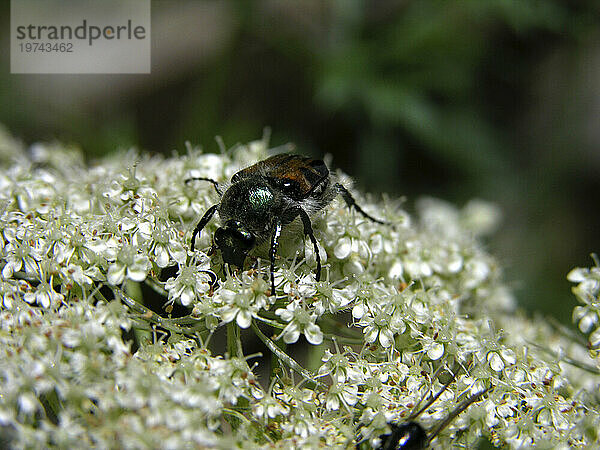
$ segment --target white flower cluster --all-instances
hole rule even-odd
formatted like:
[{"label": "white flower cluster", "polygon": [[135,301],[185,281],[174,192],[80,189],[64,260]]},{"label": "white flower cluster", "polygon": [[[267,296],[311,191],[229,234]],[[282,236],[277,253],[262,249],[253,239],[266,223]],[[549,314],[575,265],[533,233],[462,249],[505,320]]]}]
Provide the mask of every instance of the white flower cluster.
[{"label": "white flower cluster", "polygon": [[[596,263],[594,267],[588,268],[575,268],[567,276],[568,280],[577,284],[572,290],[581,305],[575,307],[573,311],[573,320],[578,326],[581,332],[588,335],[589,348],[595,351],[598,356],[600,349],[600,262],[596,259]],[[596,360],[600,365],[600,359]]]},{"label": "white flower cluster", "polygon": [[253,399],[262,397],[262,391],[253,385],[254,376],[243,359],[213,357],[190,340],[182,338],[146,343],[133,355],[128,343],[123,340],[123,333],[135,325],[119,302],[93,304],[81,301],[55,311],[27,309],[1,310],[0,315],[2,345],[0,349],[1,365],[0,442],[4,439],[2,447],[27,448],[138,448],[143,447],[182,448],[182,442],[188,446],[211,447],[224,442],[217,430],[226,411],[225,405],[231,405],[244,398]]},{"label": "white flower cluster", "polygon": [[[188,146],[187,155],[167,158],[120,153],[88,168],[77,151],[57,145],[35,145],[27,150],[0,129],[0,433],[0,446],[99,447],[181,447],[304,448],[377,445],[393,424],[403,423],[432,394],[442,393],[415,419],[429,432],[450,415],[451,419],[432,442],[440,447],[473,446],[482,437],[495,445],[561,447],[599,445],[598,369],[579,340],[540,318],[528,319],[518,313],[495,260],[484,251],[477,238],[495,229],[499,211],[482,201],[473,201],[461,210],[431,198],[417,203],[418,217],[410,216],[391,200],[379,205],[358,197],[357,201],[369,213],[391,224],[375,224],[336,200],[312,220],[323,266],[322,281],[316,281],[314,249],[293,224],[284,228],[275,273],[276,295],[270,295],[268,263],[260,249],[250,259],[247,270],[230,274],[210,244],[218,221],[209,222],[196,241],[196,252],[189,251],[192,232],[199,217],[219,199],[211,183],[185,180],[204,176],[224,183],[238,170],[267,156],[267,142],[259,141],[214,156]],[[574,315],[594,348],[598,326],[598,268],[573,271],[569,279],[580,283],[574,292],[583,304]],[[273,357],[269,379],[258,363],[250,366],[239,332],[244,328],[261,340]],[[285,345],[306,340],[311,366],[303,368]],[[216,356],[210,340],[223,324],[227,329],[227,350]],[[175,304],[188,315],[171,317]]]}]

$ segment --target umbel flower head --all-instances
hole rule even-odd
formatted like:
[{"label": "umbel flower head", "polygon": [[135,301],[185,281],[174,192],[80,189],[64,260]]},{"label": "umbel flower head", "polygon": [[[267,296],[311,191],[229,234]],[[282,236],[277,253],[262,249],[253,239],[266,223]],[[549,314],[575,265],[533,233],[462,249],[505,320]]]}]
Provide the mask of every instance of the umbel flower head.
[{"label": "umbel flower head", "polygon": [[[88,167],[77,150],[59,145],[37,144],[27,149],[1,130],[0,147],[0,447],[82,447],[167,448],[300,448],[377,446],[396,424],[402,423],[434,394],[441,394],[414,419],[429,433],[448,416],[449,422],[430,442],[440,448],[473,446],[482,438],[500,447],[599,447],[598,362],[598,268],[575,269],[569,276],[579,303],[573,316],[584,336],[520,314],[495,259],[485,252],[478,239],[495,228],[499,214],[493,206],[475,200],[461,209],[434,199],[419,200],[415,217],[405,212],[398,200],[373,201],[352,191],[363,210],[391,225],[373,223],[336,200],[311,219],[323,267],[321,281],[315,281],[316,256],[310,242],[304,244],[301,224],[285,226],[275,266],[275,296],[270,293],[268,253],[258,247],[241,271],[228,271],[219,252],[211,249],[217,221],[209,222],[190,251],[191,234],[200,216],[219,199],[210,182],[185,183],[185,179],[202,177],[226,182],[239,170],[270,155],[266,139],[213,155],[188,145],[184,156],[150,157],[133,152],[115,154]],[[263,343],[262,360],[256,352],[255,341]],[[226,329],[226,345],[218,342]],[[309,355],[301,365],[299,352]]]}]

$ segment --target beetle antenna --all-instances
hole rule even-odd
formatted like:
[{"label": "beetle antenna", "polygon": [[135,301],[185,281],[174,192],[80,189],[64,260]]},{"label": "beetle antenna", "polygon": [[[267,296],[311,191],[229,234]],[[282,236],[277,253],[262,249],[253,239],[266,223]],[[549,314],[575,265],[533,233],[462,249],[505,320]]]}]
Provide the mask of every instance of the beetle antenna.
[{"label": "beetle antenna", "polygon": [[184,183],[187,184],[192,181],[206,181],[212,183],[218,195],[220,196],[222,195],[222,191],[220,183],[212,179],[204,177],[193,177],[185,180]]},{"label": "beetle antenna", "polygon": [[466,399],[458,406],[442,421],[433,429],[429,432],[429,436],[427,441],[427,445],[447,426],[459,415],[463,412],[472,404],[476,402],[484,395],[490,391],[494,387],[490,386]]},{"label": "beetle antenna", "polygon": [[[456,370],[456,364],[454,368],[451,372],[450,369],[448,369],[452,375],[449,380],[445,383],[439,391],[417,411],[413,413],[408,417],[407,421],[410,421],[416,418],[432,405],[450,385],[456,378],[458,370]],[[433,375],[432,379],[436,377],[444,366],[440,366]]]}]

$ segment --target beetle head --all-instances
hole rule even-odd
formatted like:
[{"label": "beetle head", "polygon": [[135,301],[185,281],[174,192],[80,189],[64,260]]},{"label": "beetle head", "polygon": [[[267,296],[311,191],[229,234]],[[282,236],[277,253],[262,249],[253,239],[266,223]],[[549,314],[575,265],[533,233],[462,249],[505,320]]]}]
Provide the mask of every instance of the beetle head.
[{"label": "beetle head", "polygon": [[234,220],[228,220],[223,227],[218,228],[214,235],[214,240],[217,247],[221,250],[223,261],[228,264],[230,264],[242,269],[246,257],[249,251],[254,247],[256,240],[254,234],[247,230],[240,221]]}]

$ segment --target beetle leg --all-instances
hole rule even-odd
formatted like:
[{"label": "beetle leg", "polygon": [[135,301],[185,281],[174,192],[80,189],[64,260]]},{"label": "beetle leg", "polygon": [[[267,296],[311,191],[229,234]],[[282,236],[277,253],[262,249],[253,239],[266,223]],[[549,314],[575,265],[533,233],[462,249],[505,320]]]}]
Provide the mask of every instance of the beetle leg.
[{"label": "beetle leg", "polygon": [[270,252],[270,269],[271,291],[271,295],[275,295],[275,283],[274,278],[275,262],[275,258],[279,242],[279,238],[281,234],[282,226],[281,221],[276,221],[275,228],[272,236]]},{"label": "beetle leg", "polygon": [[198,235],[210,220],[216,211],[219,205],[218,204],[210,207],[205,213],[195,228],[192,235],[191,242],[191,251],[194,251],[194,243],[196,235]]},{"label": "beetle leg", "polygon": [[337,183],[335,186],[337,190],[342,197],[349,208],[353,208],[357,210],[360,214],[372,221],[381,224],[385,225],[389,225],[389,223],[375,218],[370,215],[363,210],[356,202],[349,191],[341,184]]},{"label": "beetle leg", "polygon": [[303,223],[304,227],[304,231],[305,235],[308,235],[313,245],[314,249],[317,266],[316,273],[316,281],[320,281],[321,263],[320,254],[317,241],[314,235],[311,223],[310,218],[306,212],[301,208],[299,214]]},{"label": "beetle leg", "polygon": [[223,192],[222,192],[220,183],[212,179],[203,177],[195,177],[184,180],[184,183],[187,184],[192,181],[207,181],[213,184],[214,187],[218,195],[221,196]]}]

